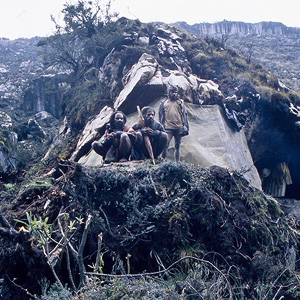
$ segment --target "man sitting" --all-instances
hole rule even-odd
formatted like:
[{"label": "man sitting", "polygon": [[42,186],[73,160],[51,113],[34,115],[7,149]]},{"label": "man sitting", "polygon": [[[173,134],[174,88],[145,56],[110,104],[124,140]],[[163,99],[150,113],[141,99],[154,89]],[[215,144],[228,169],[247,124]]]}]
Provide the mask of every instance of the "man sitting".
[{"label": "man sitting", "polygon": [[124,161],[128,160],[131,153],[132,146],[136,141],[136,135],[133,129],[129,127],[126,123],[126,117],[124,113],[120,111],[115,111],[112,115],[106,130],[103,136],[100,141],[96,141],[92,143],[92,147],[97,154],[101,155],[104,159],[104,163],[116,162],[120,161]]},{"label": "man sitting", "polygon": [[133,158],[135,159],[152,158],[149,152],[149,148],[146,144],[150,139],[150,145],[152,149],[154,158],[157,159],[164,149],[167,143],[168,137],[167,133],[166,133],[162,124],[154,120],[155,113],[154,109],[146,105],[141,111],[142,116],[143,120],[133,126],[133,128],[137,133],[137,140],[134,148],[137,151],[133,154]]}]

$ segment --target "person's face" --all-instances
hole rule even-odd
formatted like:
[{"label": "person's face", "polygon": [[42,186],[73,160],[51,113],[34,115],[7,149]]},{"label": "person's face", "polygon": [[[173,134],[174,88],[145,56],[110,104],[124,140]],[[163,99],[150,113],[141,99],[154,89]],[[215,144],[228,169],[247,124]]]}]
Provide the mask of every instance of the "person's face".
[{"label": "person's face", "polygon": [[124,118],[122,114],[121,113],[117,113],[115,116],[115,124],[117,129],[121,129],[123,127],[124,123]]},{"label": "person's face", "polygon": [[149,113],[148,111],[145,117],[147,123],[152,123],[154,119],[154,115],[155,115],[153,111],[149,111]]},{"label": "person's face", "polygon": [[169,91],[169,96],[172,101],[174,101],[178,99],[178,91],[175,89],[173,89]]}]

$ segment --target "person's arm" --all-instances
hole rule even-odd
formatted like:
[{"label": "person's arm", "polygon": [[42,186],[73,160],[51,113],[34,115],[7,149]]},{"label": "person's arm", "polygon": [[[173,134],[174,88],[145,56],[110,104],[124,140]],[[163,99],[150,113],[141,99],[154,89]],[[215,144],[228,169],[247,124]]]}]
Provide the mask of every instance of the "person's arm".
[{"label": "person's arm", "polygon": [[137,138],[137,124],[136,124],[131,127],[127,125],[125,125],[125,129],[128,134],[128,136],[129,136],[132,143],[134,144],[136,142]]},{"label": "person's arm", "polygon": [[189,132],[189,126],[188,117],[187,113],[186,108],[182,100],[181,99],[181,104],[180,104],[182,112],[182,116],[183,126],[185,126]]},{"label": "person's arm", "polygon": [[161,123],[159,122],[155,122],[155,125],[153,129],[154,131],[153,135],[156,136],[160,135],[162,133],[160,132],[165,132],[165,130]]},{"label": "person's arm", "polygon": [[104,141],[110,133],[109,133],[108,129],[106,129],[103,135],[100,139],[100,141]]},{"label": "person's arm", "polygon": [[160,104],[159,109],[159,122],[162,124],[164,124],[165,120],[164,103],[164,102],[163,100]]}]

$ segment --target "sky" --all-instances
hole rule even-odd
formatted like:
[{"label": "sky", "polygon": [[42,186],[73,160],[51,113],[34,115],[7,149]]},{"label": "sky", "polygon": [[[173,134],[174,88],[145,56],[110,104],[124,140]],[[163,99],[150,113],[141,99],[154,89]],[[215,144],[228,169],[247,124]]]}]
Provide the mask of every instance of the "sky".
[{"label": "sky", "polygon": [[[146,22],[161,21],[166,23],[170,23],[178,21],[184,21],[191,25],[196,23],[207,22],[212,23],[224,20],[233,21],[239,21],[253,23],[264,21],[270,21],[281,22],[287,26],[296,27],[300,27],[300,0],[193,0],[111,0],[113,10],[123,16],[133,19],[138,19],[142,22]],[[53,15],[57,21],[61,21],[63,16],[61,12],[65,3],[77,3],[77,0],[0,0],[0,37],[12,39],[21,38],[28,38],[36,36],[49,36],[55,31],[54,24],[51,20],[50,15]],[[108,0],[99,0],[103,3]]]}]

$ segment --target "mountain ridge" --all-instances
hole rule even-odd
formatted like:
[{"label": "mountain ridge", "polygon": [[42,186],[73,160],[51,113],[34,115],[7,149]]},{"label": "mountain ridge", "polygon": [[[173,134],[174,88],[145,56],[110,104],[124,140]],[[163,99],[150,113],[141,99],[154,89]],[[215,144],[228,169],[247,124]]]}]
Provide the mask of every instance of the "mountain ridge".
[{"label": "mountain ridge", "polygon": [[289,27],[280,22],[267,21],[263,21],[256,23],[251,23],[240,21],[232,21],[224,20],[219,22],[213,23],[205,22],[201,23],[197,23],[190,25],[184,21],[173,23],[183,28],[192,33],[199,35],[224,34],[244,34],[246,35],[251,34],[262,35],[266,34],[279,35],[288,35],[292,34],[295,35],[300,36],[300,28],[296,27]]}]

